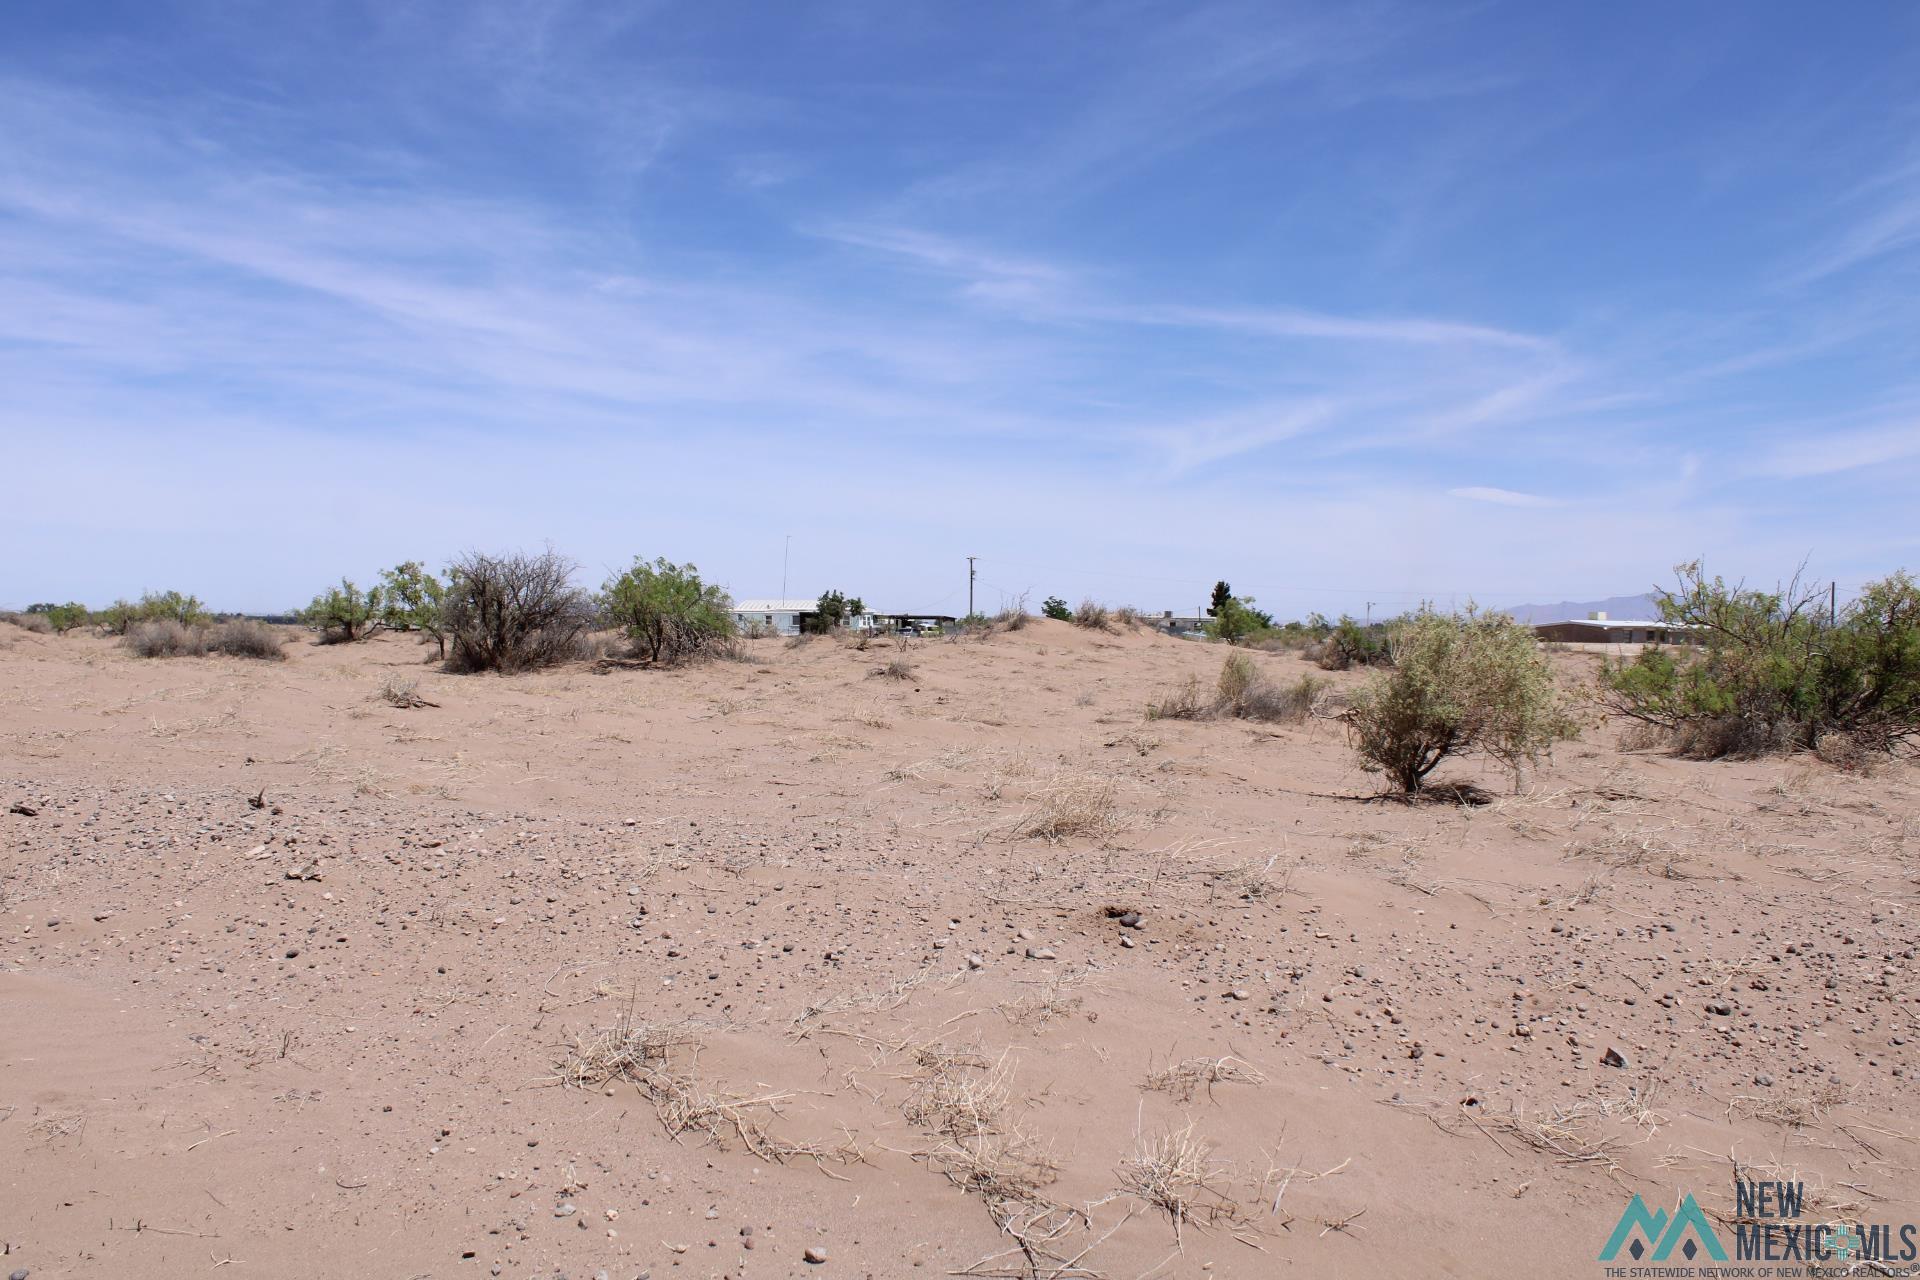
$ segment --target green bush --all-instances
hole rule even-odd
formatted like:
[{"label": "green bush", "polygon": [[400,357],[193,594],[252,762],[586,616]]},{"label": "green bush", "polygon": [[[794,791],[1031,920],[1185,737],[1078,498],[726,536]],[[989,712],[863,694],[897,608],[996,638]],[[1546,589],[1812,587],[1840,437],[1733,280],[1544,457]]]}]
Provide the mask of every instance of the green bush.
[{"label": "green bush", "polygon": [[1606,661],[1599,677],[1599,700],[1610,710],[1658,730],[1681,753],[1707,758],[1810,749],[1838,734],[1871,751],[1891,751],[1920,732],[1920,589],[1904,570],[1869,585],[1837,620],[1824,617],[1825,594],[1793,583],[1779,593],[1757,591],[1706,578],[1698,562],[1677,567],[1677,587],[1656,597],[1662,621],[1686,630],[1696,645],[1645,648],[1631,662]]},{"label": "green bush", "polygon": [[1055,596],[1050,596],[1043,602],[1042,613],[1046,618],[1063,621],[1070,621],[1073,616],[1072,610],[1062,598]]},{"label": "green bush", "polygon": [[439,658],[446,659],[447,637],[445,622],[445,602],[448,586],[420,562],[409,561],[381,572],[379,621],[392,630],[417,632],[430,636],[437,644]]},{"label": "green bush", "polygon": [[537,555],[467,553],[456,559],[449,569],[450,582],[442,602],[449,647],[448,667],[455,672],[518,671],[550,666],[576,656],[596,616],[591,599],[571,582],[576,565],[550,549]]},{"label": "green bush", "polygon": [[1244,598],[1227,595],[1210,607],[1211,620],[1204,627],[1208,637],[1234,644],[1248,642],[1271,629],[1273,624],[1272,616],[1254,607],[1254,600],[1250,597]]},{"label": "green bush", "polygon": [[125,635],[133,625],[141,622],[168,620],[176,622],[187,628],[207,622],[208,616],[202,604],[197,598],[174,591],[144,593],[137,603],[121,599],[92,617],[114,635]]},{"label": "green bush", "polygon": [[[838,590],[831,590],[821,594],[817,599],[815,610],[808,620],[808,629],[816,634],[826,634],[847,625],[855,618],[865,613],[864,602],[858,597],[848,597]],[[690,564],[686,569],[693,570]]]},{"label": "green bush", "polygon": [[[604,584],[601,603],[613,622],[625,630],[637,651],[653,663],[675,663],[721,651],[735,636],[731,599],[719,586],[703,583],[694,564],[676,565],[662,557],[651,563],[639,558],[628,571]],[[840,607],[844,609],[859,603],[841,598]]]},{"label": "green bush", "polygon": [[331,587],[315,597],[299,616],[304,623],[319,630],[321,643],[350,643],[366,637],[380,617],[382,609],[381,590],[378,586],[362,591],[351,580],[343,578],[337,587]]},{"label": "green bush", "polygon": [[1420,792],[1428,775],[1444,758],[1480,751],[1518,772],[1560,738],[1573,734],[1573,725],[1554,686],[1548,662],[1530,631],[1503,614],[1480,614],[1470,606],[1464,614],[1443,614],[1424,609],[1395,628],[1392,670],[1376,676],[1354,695],[1347,717],[1354,746],[1368,772],[1384,772],[1402,794]]},{"label": "green bush", "polygon": [[54,631],[62,634],[87,624],[91,617],[91,612],[85,605],[77,602],[69,602],[64,604],[50,605],[44,610],[44,614]]}]

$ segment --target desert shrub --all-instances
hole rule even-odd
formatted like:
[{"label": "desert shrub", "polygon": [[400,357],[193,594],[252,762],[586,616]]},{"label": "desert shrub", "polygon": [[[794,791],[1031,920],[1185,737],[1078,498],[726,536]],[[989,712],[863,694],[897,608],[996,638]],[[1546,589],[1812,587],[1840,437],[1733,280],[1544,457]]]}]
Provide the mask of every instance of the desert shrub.
[{"label": "desert shrub", "polygon": [[448,587],[444,581],[415,560],[381,571],[379,622],[391,629],[421,633],[436,641],[439,657],[444,660],[447,652],[447,635],[445,623],[445,603]]},{"label": "desert shrub", "polygon": [[382,608],[381,589],[376,586],[363,591],[352,581],[343,577],[339,584],[315,596],[310,604],[298,614],[304,623],[319,630],[321,643],[350,643],[366,637],[381,615]]},{"label": "desert shrub", "polygon": [[120,599],[93,617],[112,634],[125,635],[138,622],[170,620],[188,627],[207,621],[207,614],[197,598],[174,591],[144,593],[138,603]]},{"label": "desert shrub", "polygon": [[1501,614],[1480,614],[1470,606],[1463,615],[1421,611],[1396,629],[1392,669],[1376,676],[1353,696],[1347,716],[1354,746],[1368,772],[1383,772],[1404,795],[1420,792],[1429,773],[1446,757],[1480,751],[1517,771],[1574,729],[1553,684],[1550,668],[1529,630]]},{"label": "desert shrub", "polygon": [[48,618],[42,614],[29,611],[0,613],[0,620],[26,631],[42,634],[51,634],[55,629]]},{"label": "desert shrub", "polygon": [[1272,722],[1299,723],[1309,718],[1327,683],[1309,674],[1303,674],[1290,683],[1278,684],[1262,678],[1249,687],[1232,709],[1232,714],[1244,719]]},{"label": "desert shrub", "polygon": [[450,569],[451,581],[443,599],[444,619],[449,639],[449,668],[457,672],[516,671],[552,665],[575,656],[580,638],[590,629],[596,617],[589,597],[570,582],[576,566],[550,549],[539,554],[492,555],[470,552],[456,559]]},{"label": "desert shrub", "polygon": [[1070,621],[1073,617],[1073,611],[1062,598],[1055,596],[1050,596],[1042,603],[1042,615],[1050,619],[1065,621]]},{"label": "desert shrub", "polygon": [[132,623],[122,642],[139,657],[150,658],[203,655],[206,651],[206,631],[201,628],[187,626],[170,617]]},{"label": "desert shrub", "polygon": [[1145,717],[1150,720],[1165,719],[1197,720],[1206,718],[1213,713],[1214,703],[1198,679],[1190,677],[1187,681],[1162,697],[1148,704]]},{"label": "desert shrub", "polygon": [[1112,620],[1116,625],[1131,628],[1137,628],[1144,624],[1144,616],[1141,610],[1133,606],[1116,606],[1112,611]]},{"label": "desert shrub", "polygon": [[1392,647],[1389,641],[1390,626],[1385,624],[1364,624],[1344,614],[1337,624],[1333,624],[1323,638],[1305,650],[1305,656],[1327,670],[1345,670],[1351,667],[1383,665],[1392,662]]},{"label": "desert shrub", "polygon": [[1084,599],[1073,613],[1071,620],[1074,625],[1091,630],[1104,631],[1114,631],[1113,621],[1110,611],[1104,606],[1090,599]]},{"label": "desert shrub", "polygon": [[1034,619],[1026,607],[1026,597],[1020,599],[1003,606],[993,619],[993,623],[996,628],[1011,631],[1021,630]]},{"label": "desert shrub", "polygon": [[204,635],[205,650],[236,657],[275,661],[284,659],[285,635],[276,628],[265,623],[248,619],[230,619],[208,629]]},{"label": "desert shrub", "polygon": [[1920,733],[1920,589],[1904,571],[1869,585],[1837,620],[1823,618],[1824,593],[1793,583],[1773,594],[1708,579],[1697,562],[1677,567],[1677,588],[1658,593],[1661,620],[1688,633],[1698,646],[1647,648],[1629,662],[1606,662],[1599,677],[1599,699],[1608,709],[1664,733],[1672,749],[1701,759],[1815,749],[1829,736],[1848,741],[1847,751],[1890,752]]},{"label": "desert shrub", "polygon": [[1252,597],[1242,598],[1229,595],[1215,604],[1210,610],[1212,617],[1205,625],[1206,634],[1214,639],[1236,644],[1248,642],[1272,628],[1273,621],[1270,615],[1255,608]]},{"label": "desert shrub", "polygon": [[888,678],[904,681],[909,681],[915,678],[916,669],[912,663],[904,659],[894,659],[881,668],[876,669],[875,674]]},{"label": "desert shrub", "polygon": [[1216,684],[1217,699],[1224,706],[1237,706],[1248,692],[1261,678],[1253,659],[1248,655],[1235,653],[1224,660]]},{"label": "desert shrub", "polygon": [[47,609],[44,615],[55,631],[62,634],[87,624],[91,617],[91,611],[83,604],[76,602],[68,602],[64,604],[54,605]]},{"label": "desert shrub", "polygon": [[[601,602],[611,620],[626,631],[637,652],[653,663],[675,663],[710,655],[731,642],[735,634],[731,600],[719,586],[703,583],[694,564],[676,565],[662,557],[651,563],[638,558],[629,570],[604,584]],[[841,600],[841,608],[858,603]]]}]

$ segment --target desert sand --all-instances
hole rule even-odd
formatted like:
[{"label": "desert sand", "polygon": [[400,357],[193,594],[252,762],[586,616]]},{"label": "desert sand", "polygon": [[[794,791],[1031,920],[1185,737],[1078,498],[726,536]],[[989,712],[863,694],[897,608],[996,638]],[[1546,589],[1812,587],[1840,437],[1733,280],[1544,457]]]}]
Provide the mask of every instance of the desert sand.
[{"label": "desert sand", "polygon": [[[1818,1221],[1920,1218],[1916,1068],[1920,797],[1911,765],[1857,777],[1805,759],[1702,763],[1619,749],[1617,726],[1596,721],[1521,780],[1462,760],[1439,775],[1492,790],[1490,805],[1382,803],[1330,717],[1295,725],[1148,720],[1146,703],[1189,676],[1214,680],[1219,646],[1045,621],[980,640],[751,642],[751,660],[663,671],[610,662],[511,677],[442,675],[404,634],[339,647],[290,642],[287,662],[137,658],[101,636],[0,635],[0,1245],[0,1272],[45,1277],[715,1277],[964,1275],[1150,1277],[1587,1275],[1632,1194],[1665,1208],[1689,1192],[1718,1223],[1733,1218],[1735,1172],[1804,1181]],[[1313,669],[1280,652],[1255,658],[1278,681]],[[1569,689],[1588,677],[1590,654],[1555,657]],[[409,707],[381,697],[393,676],[418,681]]]}]

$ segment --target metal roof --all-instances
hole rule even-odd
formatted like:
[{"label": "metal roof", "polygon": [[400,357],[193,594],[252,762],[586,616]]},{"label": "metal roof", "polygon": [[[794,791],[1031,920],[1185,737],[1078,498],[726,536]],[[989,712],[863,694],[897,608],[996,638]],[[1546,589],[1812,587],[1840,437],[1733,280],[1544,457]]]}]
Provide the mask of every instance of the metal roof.
[{"label": "metal roof", "polygon": [[734,601],[733,612],[740,613],[812,612],[817,610],[818,604],[817,599],[794,599],[755,598]]}]

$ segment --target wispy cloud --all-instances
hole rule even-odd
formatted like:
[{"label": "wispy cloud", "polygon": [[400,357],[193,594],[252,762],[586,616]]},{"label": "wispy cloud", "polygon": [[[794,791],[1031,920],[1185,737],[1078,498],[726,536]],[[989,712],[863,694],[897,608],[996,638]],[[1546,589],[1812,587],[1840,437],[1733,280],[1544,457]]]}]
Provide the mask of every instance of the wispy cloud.
[{"label": "wispy cloud", "polygon": [[1517,508],[1545,508],[1563,505],[1559,500],[1544,496],[1495,487],[1479,486],[1449,488],[1446,492],[1448,496],[1470,501]]}]

